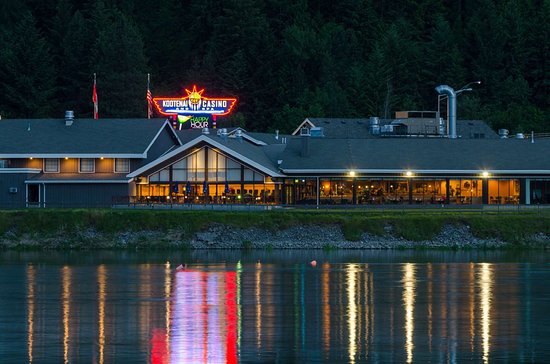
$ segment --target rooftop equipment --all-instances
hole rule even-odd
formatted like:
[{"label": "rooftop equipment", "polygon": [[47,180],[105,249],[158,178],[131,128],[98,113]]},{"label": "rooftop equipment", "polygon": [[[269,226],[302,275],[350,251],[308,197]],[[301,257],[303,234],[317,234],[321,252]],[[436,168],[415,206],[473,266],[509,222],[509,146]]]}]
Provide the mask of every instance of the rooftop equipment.
[{"label": "rooftop equipment", "polygon": [[70,126],[73,124],[74,120],[74,112],[70,110],[66,110],[68,111],[65,111],[65,124],[66,126]]}]

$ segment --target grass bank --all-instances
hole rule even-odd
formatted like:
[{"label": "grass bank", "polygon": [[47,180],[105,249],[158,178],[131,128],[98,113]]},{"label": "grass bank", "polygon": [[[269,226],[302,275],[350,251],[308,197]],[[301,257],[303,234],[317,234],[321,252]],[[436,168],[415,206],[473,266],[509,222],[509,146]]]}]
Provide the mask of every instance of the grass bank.
[{"label": "grass bank", "polygon": [[[0,239],[4,248],[15,248],[23,246],[39,247],[44,246],[43,242],[64,240],[64,244],[56,245],[57,248],[83,247],[87,244],[91,247],[102,247],[94,244],[95,240],[108,240],[120,235],[147,232],[161,232],[166,234],[166,240],[156,243],[169,245],[176,240],[181,248],[199,232],[204,231],[213,224],[217,224],[244,229],[255,228],[271,231],[284,230],[295,226],[318,225],[340,225],[344,237],[350,241],[359,241],[364,233],[381,236],[388,235],[412,241],[421,241],[433,239],[446,224],[467,225],[475,237],[483,239],[497,239],[519,246],[531,244],[534,236],[550,236],[550,211],[540,210],[533,212],[480,212],[417,210],[407,211],[329,210],[294,210],[251,212],[198,211],[156,211],[146,210],[78,209],[64,210],[31,209],[12,211],[0,211]],[[128,245],[146,247],[149,243],[143,235],[135,241]]]}]

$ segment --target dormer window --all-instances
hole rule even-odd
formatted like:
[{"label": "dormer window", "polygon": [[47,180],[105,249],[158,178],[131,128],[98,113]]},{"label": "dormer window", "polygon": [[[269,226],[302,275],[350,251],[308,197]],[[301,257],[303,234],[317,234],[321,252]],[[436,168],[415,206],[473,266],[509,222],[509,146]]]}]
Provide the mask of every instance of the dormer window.
[{"label": "dormer window", "polygon": [[91,158],[81,158],[79,161],[79,172],[82,173],[94,173],[95,171],[95,159]]}]

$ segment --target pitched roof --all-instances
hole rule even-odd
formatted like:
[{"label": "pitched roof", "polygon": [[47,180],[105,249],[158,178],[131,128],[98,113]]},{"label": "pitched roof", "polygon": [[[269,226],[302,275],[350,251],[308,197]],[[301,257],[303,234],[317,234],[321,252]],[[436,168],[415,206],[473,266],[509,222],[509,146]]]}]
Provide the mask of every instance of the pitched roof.
[{"label": "pitched roof", "polygon": [[281,165],[282,171],[293,173],[312,171],[347,171],[351,170],[388,171],[422,170],[427,171],[523,171],[528,174],[532,171],[541,171],[545,174],[550,174],[550,140],[541,140],[531,143],[527,140],[509,139],[484,139],[406,138],[399,139],[393,138],[370,139],[366,140],[350,139],[309,138],[309,157],[301,157],[302,138],[295,137],[289,140],[289,145],[280,157],[283,161]]},{"label": "pitched roof", "polygon": [[183,139],[183,145],[165,154],[161,157],[145,165],[128,175],[130,177],[134,177],[154,171],[168,161],[188,152],[193,147],[202,145],[205,143],[220,150],[233,158],[251,166],[256,169],[271,176],[281,176],[275,163],[273,158],[276,158],[277,153],[272,150],[274,146],[266,145],[257,145],[244,139],[240,139],[229,137],[223,138],[215,134],[202,134],[199,132],[191,131]]},{"label": "pitched roof", "polygon": [[124,155],[138,157],[144,154],[165,123],[165,119],[75,119],[71,126],[66,126],[64,119],[2,119],[0,123],[0,156],[9,157],[13,155],[30,156],[35,156],[43,154],[57,154],[65,156],[82,155]]}]

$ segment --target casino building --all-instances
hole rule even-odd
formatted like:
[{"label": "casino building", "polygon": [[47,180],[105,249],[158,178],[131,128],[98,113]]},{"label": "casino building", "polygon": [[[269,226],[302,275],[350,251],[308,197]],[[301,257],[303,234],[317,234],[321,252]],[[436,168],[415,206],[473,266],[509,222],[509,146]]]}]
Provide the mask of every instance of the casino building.
[{"label": "casino building", "polygon": [[393,119],[306,119],[289,135],[246,132],[240,128],[199,129],[175,130],[170,119],[78,119],[68,112],[65,119],[0,119],[0,208],[51,207],[109,207],[117,205],[143,206],[201,204],[309,205],[428,205],[432,204],[485,205],[550,204],[550,139],[497,134],[481,121],[461,120],[456,122],[457,138],[449,138],[447,126],[428,112],[401,112]]}]

